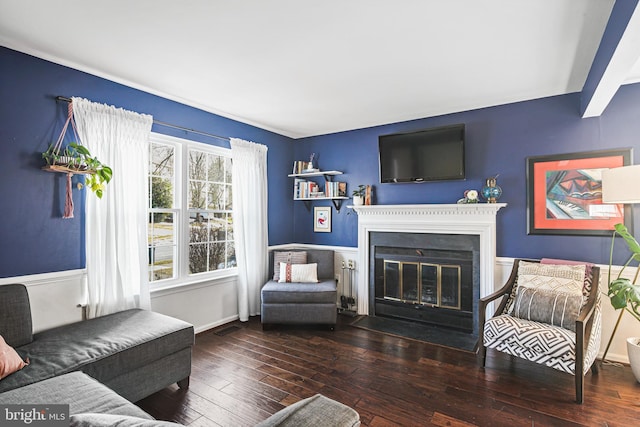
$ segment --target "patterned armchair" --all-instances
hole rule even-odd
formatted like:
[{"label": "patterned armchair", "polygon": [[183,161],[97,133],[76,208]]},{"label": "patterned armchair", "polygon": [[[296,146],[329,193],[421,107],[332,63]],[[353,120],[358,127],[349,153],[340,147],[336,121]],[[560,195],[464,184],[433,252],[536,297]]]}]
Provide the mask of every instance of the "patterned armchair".
[{"label": "patterned armchair", "polygon": [[[600,347],[601,331],[601,303],[598,290],[600,271],[598,267],[582,264],[560,264],[555,260],[534,261],[530,260],[516,260],[508,282],[498,291],[480,300],[479,314],[480,338],[479,351],[483,368],[486,360],[486,349],[490,348],[565,372],[575,376],[576,402],[583,403],[584,377],[590,368],[597,374],[596,357]],[[485,321],[487,303],[503,297],[493,317]]]}]

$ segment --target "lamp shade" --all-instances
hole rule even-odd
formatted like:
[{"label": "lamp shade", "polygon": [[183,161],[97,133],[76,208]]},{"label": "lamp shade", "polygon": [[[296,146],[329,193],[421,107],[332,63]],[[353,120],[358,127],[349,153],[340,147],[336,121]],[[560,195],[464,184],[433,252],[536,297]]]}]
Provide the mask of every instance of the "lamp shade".
[{"label": "lamp shade", "polygon": [[640,165],[633,165],[616,168],[607,169],[602,171],[602,201],[605,203],[640,203]]}]

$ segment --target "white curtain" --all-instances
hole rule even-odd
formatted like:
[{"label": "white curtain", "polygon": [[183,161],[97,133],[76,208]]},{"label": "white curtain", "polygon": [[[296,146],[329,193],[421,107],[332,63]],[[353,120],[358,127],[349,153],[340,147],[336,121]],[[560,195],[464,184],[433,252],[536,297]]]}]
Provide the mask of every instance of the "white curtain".
[{"label": "white curtain", "polygon": [[268,268],[267,171],[267,146],[234,138],[230,139],[231,144],[233,164],[232,170],[235,249],[238,268],[238,291],[239,319],[246,322],[250,316],[260,314],[260,291],[268,276]]},{"label": "white curtain", "polygon": [[96,317],[134,307],[150,309],[147,264],[147,220],[149,137],[153,120],[152,116],[140,114],[74,97],[72,104],[80,142],[98,159],[113,169],[113,178],[106,187],[101,200],[87,190],[86,200],[85,231],[88,317]]}]

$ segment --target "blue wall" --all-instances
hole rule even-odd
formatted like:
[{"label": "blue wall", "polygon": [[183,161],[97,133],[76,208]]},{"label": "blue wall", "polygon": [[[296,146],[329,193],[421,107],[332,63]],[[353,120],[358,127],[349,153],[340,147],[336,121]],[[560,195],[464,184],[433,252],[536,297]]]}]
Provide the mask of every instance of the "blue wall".
[{"label": "blue wall", "polygon": [[[623,86],[600,118],[583,119],[579,116],[580,94],[572,94],[310,138],[297,141],[90,75],[4,48],[0,48],[0,147],[0,196],[3,218],[0,229],[0,277],[6,277],[80,268],[84,267],[84,192],[75,190],[76,218],[63,221],[64,177],[42,172],[40,153],[56,139],[66,115],[66,104],[53,101],[56,95],[78,96],[152,115],[158,120],[223,136],[234,136],[268,145],[270,245],[294,242],[346,246],[357,246],[357,216],[344,207],[339,214],[333,209],[333,233],[313,233],[312,212],[301,202],[292,203],[292,180],[287,177],[294,159],[305,160],[313,152],[318,154],[317,163],[320,168],[342,170],[350,192],[357,184],[374,184],[376,204],[453,203],[469,188],[480,189],[485,178],[498,173],[508,207],[498,212],[497,255],[511,257],[554,257],[582,259],[600,263],[607,263],[610,240],[604,237],[527,235],[525,160],[528,156],[628,147],[635,147],[635,164],[640,160],[640,84]],[[453,123],[465,123],[467,139],[467,181],[415,184],[378,184],[377,136],[382,134],[420,129]],[[219,141],[154,125],[154,132],[215,144]],[[310,206],[329,206],[328,202],[314,202]],[[624,251],[620,251],[617,261],[621,262]],[[634,221],[640,224],[637,212]]]},{"label": "blue wall", "polygon": [[[53,100],[57,96],[79,96],[98,102],[152,115],[158,120],[226,137],[236,137],[268,145],[269,193],[269,217],[278,219],[270,222],[269,232],[270,245],[292,242],[292,215],[291,186],[288,178],[282,172],[291,168],[293,157],[290,138],[212,114],[100,78],[8,49],[0,47],[0,144],[2,151],[0,158],[0,197],[2,209],[2,220],[0,224],[0,277],[7,277],[84,268],[84,191],[74,189],[75,219],[61,219],[64,200],[64,175],[41,172],[43,162],[39,154],[57,138],[66,117],[67,104]],[[229,144],[223,141],[155,125],[152,131],[211,144]]]},{"label": "blue wall", "polygon": [[[304,139],[295,146],[295,159],[307,159],[311,153],[317,152],[319,168],[341,170],[346,173],[340,179],[348,182],[349,192],[359,184],[374,184],[375,204],[454,203],[462,196],[465,189],[480,189],[486,177],[499,174],[498,183],[503,189],[503,197],[499,200],[509,205],[498,213],[497,255],[508,257],[550,257],[579,259],[608,264],[610,239],[606,237],[527,235],[526,200],[526,157],[531,156],[630,147],[634,148],[635,164],[640,158],[640,84],[622,86],[601,117],[585,119],[579,117],[580,93],[529,101],[400,123]],[[378,135],[426,128],[455,123],[466,123],[467,181],[436,182],[416,184],[379,184],[377,142]],[[357,247],[357,216],[346,208],[333,213],[333,230],[331,234],[313,232],[311,213],[300,201],[294,206],[295,242]],[[313,206],[328,205],[322,202],[315,202]],[[635,224],[640,223],[636,211]],[[622,250],[618,259],[622,260]]]}]

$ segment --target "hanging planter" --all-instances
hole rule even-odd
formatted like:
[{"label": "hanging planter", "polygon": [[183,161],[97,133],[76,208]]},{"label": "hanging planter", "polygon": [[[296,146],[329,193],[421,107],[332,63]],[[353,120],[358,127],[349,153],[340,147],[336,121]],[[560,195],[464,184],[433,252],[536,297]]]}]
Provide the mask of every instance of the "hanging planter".
[{"label": "hanging planter", "polygon": [[74,174],[81,174],[85,175],[85,186],[95,193],[98,198],[102,198],[106,184],[109,183],[112,177],[112,168],[103,164],[95,157],[94,158],[86,147],[76,142],[71,142],[62,150],[62,142],[66,133],[69,123],[71,122],[76,140],[78,140],[75,123],[73,118],[72,103],[69,103],[67,120],[56,143],[50,145],[42,155],[47,164],[42,170],[53,172],[66,173],[67,175],[65,210],[62,218],[73,218],[73,205],[71,183],[71,179]]}]

